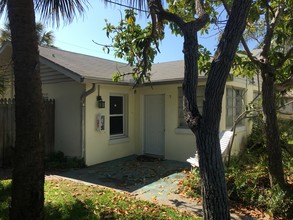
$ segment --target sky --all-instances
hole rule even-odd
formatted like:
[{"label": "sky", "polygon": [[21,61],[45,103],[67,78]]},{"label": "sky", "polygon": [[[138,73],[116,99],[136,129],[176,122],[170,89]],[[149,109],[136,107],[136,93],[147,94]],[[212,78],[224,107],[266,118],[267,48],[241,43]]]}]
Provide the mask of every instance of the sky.
[{"label": "sky", "polygon": [[[121,12],[123,12],[125,8],[118,6],[114,6],[108,3],[106,7],[103,1],[92,1],[90,6],[83,17],[79,16],[71,23],[65,26],[62,23],[59,28],[53,27],[50,25],[46,25],[46,32],[51,30],[54,32],[55,40],[54,45],[60,49],[74,52],[103,58],[112,60],[123,61],[123,60],[115,58],[112,51],[109,55],[103,51],[103,47],[96,45],[93,41],[102,44],[111,44],[111,40],[106,37],[106,32],[102,30],[105,26],[105,18],[114,25],[117,25],[119,20],[121,19]],[[177,36],[172,35],[167,25],[165,28],[165,37],[160,45],[160,52],[155,59],[155,63],[179,60],[183,60],[183,55],[182,50],[183,44],[183,40],[181,36],[175,37]],[[217,40],[213,37],[199,37],[199,42],[208,48],[213,54],[216,46],[217,46]],[[138,22],[145,26],[147,20],[146,16],[143,14],[138,17]],[[0,28],[2,28],[5,21],[3,17],[0,20]],[[37,15],[36,21],[40,20]]]}]

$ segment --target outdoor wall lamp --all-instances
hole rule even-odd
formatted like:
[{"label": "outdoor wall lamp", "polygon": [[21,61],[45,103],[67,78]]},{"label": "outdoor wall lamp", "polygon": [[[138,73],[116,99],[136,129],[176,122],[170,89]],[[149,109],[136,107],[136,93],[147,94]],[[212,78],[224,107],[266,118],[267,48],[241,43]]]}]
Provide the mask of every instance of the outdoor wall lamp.
[{"label": "outdoor wall lamp", "polygon": [[101,96],[99,95],[97,96],[98,108],[105,108],[105,101],[103,101]]},{"label": "outdoor wall lamp", "polygon": [[101,96],[100,95],[100,84],[98,87],[98,94],[97,98],[98,108],[105,108],[105,101],[103,101]]}]

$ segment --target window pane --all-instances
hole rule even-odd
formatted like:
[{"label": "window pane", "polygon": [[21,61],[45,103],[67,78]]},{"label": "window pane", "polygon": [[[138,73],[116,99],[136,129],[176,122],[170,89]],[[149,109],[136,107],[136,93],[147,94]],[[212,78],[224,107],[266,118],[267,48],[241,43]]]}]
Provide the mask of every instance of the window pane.
[{"label": "window pane", "polygon": [[111,116],[110,119],[110,135],[124,134],[123,133],[123,116]]},{"label": "window pane", "polygon": [[180,118],[179,125],[179,127],[185,127],[183,128],[188,127],[184,118]]},{"label": "window pane", "polygon": [[233,108],[227,108],[226,122],[226,126],[229,127],[233,125],[233,119],[234,121],[233,116]]},{"label": "window pane", "polygon": [[[228,88],[227,91],[227,107],[226,122],[226,126],[229,127],[233,126],[235,119],[242,113],[243,109],[242,97],[243,95],[243,90],[239,89],[232,89]],[[239,122],[238,125],[244,125],[244,120],[243,120]]]},{"label": "window pane", "polygon": [[110,96],[110,114],[123,114],[123,97],[121,96]]}]

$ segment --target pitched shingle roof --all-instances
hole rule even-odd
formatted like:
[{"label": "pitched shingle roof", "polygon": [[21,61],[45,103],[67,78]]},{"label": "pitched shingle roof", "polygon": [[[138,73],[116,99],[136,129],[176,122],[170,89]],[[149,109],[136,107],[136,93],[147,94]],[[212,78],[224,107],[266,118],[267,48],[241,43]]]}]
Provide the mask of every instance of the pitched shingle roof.
[{"label": "pitched shingle roof", "polygon": [[151,74],[151,81],[153,82],[157,82],[172,81],[183,80],[184,76],[184,63],[183,59],[178,61],[165,62],[163,63],[153,64]]},{"label": "pitched shingle roof", "polygon": [[[64,75],[68,79],[72,79],[79,82],[89,81],[112,82],[113,74],[118,71],[123,72],[130,72],[130,67],[125,63],[119,62],[105,59],[77,53],[66,51],[60,49],[45,47],[39,47],[40,55],[40,60],[43,66],[45,65],[54,70]],[[151,75],[151,83],[159,83],[178,82],[183,80],[184,76],[184,63],[183,59],[178,61],[175,61],[153,64]],[[127,76],[120,82],[129,84],[131,81],[133,84],[132,76]],[[1,50],[1,56],[4,54],[4,46]],[[8,41],[8,46],[10,49],[11,54],[11,45]],[[50,75],[51,73],[47,75],[49,75],[50,79],[55,76]]]},{"label": "pitched shingle roof", "polygon": [[124,63],[113,61],[91,56],[75,53],[58,49],[45,47],[39,47],[40,54],[41,58],[51,62],[60,67],[71,72],[75,76],[79,76],[81,82],[85,79],[93,80],[110,81],[112,80],[113,74],[119,70],[122,72],[125,71],[129,71],[129,67]]},{"label": "pitched shingle roof", "polygon": [[[100,58],[81,54],[71,52],[53,48],[40,47],[40,56],[48,60],[59,66],[72,72],[76,76],[80,76],[81,79],[100,80],[111,81],[114,73],[118,71],[123,72],[129,72],[130,68],[127,64],[123,63]],[[154,64],[152,68],[151,75],[151,82],[158,82],[179,81],[183,79],[184,73],[184,60],[179,60],[181,61],[176,61]],[[124,80],[129,82],[129,77]]]}]

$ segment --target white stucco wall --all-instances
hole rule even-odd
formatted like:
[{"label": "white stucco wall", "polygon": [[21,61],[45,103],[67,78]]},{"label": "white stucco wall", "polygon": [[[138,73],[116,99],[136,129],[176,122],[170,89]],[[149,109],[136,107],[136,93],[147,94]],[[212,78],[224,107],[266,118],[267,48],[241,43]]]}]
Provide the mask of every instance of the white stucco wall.
[{"label": "white stucco wall", "polygon": [[47,95],[49,99],[55,99],[55,151],[60,151],[64,152],[68,156],[72,156],[80,157],[81,155],[81,110],[80,97],[84,90],[84,85],[80,84],[76,82],[64,82],[66,83],[46,84],[42,86],[42,92]]},{"label": "white stucco wall", "polygon": [[[134,97],[137,96],[131,86],[126,86],[110,85],[100,84],[100,95],[105,102],[105,108],[100,109],[97,105],[98,87],[97,83],[97,88],[95,92],[90,95],[86,98],[86,122],[85,120],[86,125],[85,134],[86,134],[85,143],[85,160],[87,165],[91,165],[115,159],[127,156],[134,154],[137,154],[135,143],[135,131],[137,128],[134,121],[135,120],[134,116],[135,112],[134,105]],[[110,140],[109,119],[109,99],[110,95],[127,95],[127,101],[128,105],[127,112],[128,117],[127,123],[128,133],[127,137],[119,139],[114,140]],[[97,131],[96,126],[96,120],[97,114],[105,115],[105,131]],[[87,91],[91,86],[89,83],[87,86]]]}]

